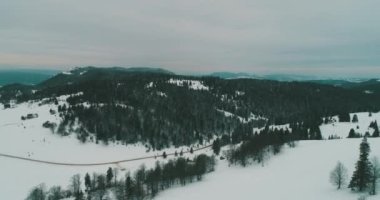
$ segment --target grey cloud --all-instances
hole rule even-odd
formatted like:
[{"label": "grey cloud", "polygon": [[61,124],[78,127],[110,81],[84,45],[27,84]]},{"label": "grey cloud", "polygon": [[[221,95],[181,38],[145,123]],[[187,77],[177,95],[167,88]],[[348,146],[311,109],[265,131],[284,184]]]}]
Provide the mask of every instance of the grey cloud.
[{"label": "grey cloud", "polygon": [[18,0],[2,0],[0,4],[0,66],[22,66],[63,68],[86,65],[109,66],[158,66],[177,71],[216,71],[220,70],[265,73],[279,72],[284,73],[318,73],[322,74],[341,73],[356,75],[360,69],[369,75],[379,75],[380,63],[380,13],[376,10],[380,5],[378,0],[333,0],[308,1],[296,0],[202,0],[182,1],[172,0],[150,1],[113,0],[109,1],[93,0]]}]

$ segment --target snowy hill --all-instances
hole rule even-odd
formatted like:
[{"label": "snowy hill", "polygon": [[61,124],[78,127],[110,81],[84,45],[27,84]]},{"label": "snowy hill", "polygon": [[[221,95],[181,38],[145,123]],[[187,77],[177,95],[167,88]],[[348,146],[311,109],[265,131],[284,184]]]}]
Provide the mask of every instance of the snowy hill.
[{"label": "snowy hill", "polygon": [[[293,149],[287,149],[282,154],[273,157],[262,166],[258,165],[249,166],[245,168],[234,166],[229,167],[226,162],[219,162],[215,172],[207,176],[204,181],[184,187],[177,188],[162,192],[156,199],[159,200],[191,200],[196,199],[203,200],[216,199],[220,200],[241,199],[290,200],[356,200],[363,194],[353,193],[348,189],[338,190],[329,183],[329,174],[339,160],[348,168],[348,175],[351,176],[355,163],[359,156],[358,150],[361,139],[343,139],[341,140],[317,141],[301,141],[297,147]],[[376,156],[380,157],[380,138],[372,139],[368,139],[372,149],[371,156]],[[370,200],[380,199],[380,196],[373,196]]]},{"label": "snowy hill", "polygon": [[[339,191],[329,183],[329,174],[339,160],[347,167],[350,179],[356,162],[359,157],[359,145],[362,139],[350,139],[346,138],[351,127],[363,135],[366,131],[373,132],[372,128],[368,128],[371,121],[380,121],[380,113],[373,113],[371,117],[368,113],[355,113],[358,117],[359,123],[337,122],[321,125],[320,127],[323,137],[327,138],[331,135],[339,136],[344,139],[333,140],[311,141],[300,141],[295,149],[287,149],[279,155],[272,157],[262,165],[257,165],[249,166],[244,168],[239,166],[228,166],[227,161],[219,161],[216,171],[205,178],[203,182],[183,188],[177,188],[165,191],[156,198],[158,200],[169,200],[216,199],[221,200],[238,199],[295,200],[293,199],[312,200],[355,200],[362,196],[367,196],[367,193],[356,193],[352,192],[346,187]],[[369,142],[371,147],[371,152],[370,157],[375,156],[380,158],[380,138],[369,138]],[[367,199],[379,199],[379,196],[374,196]]]},{"label": "snowy hill", "polygon": [[[215,172],[206,177],[205,181],[182,188],[172,189],[159,195],[157,199],[225,199],[238,198],[257,199],[356,199],[358,195],[352,193],[347,189],[338,192],[328,181],[328,174],[339,159],[348,167],[350,174],[358,157],[358,147],[361,139],[346,139],[349,130],[353,128],[362,133],[368,130],[369,123],[375,120],[380,121],[380,113],[375,113],[370,117],[368,113],[357,113],[359,123],[342,123],[336,122],[325,124],[320,127],[324,138],[335,134],[345,139],[324,141],[301,141],[296,149],[288,149],[281,154],[272,158],[263,165],[244,167],[228,166],[227,161],[219,161],[218,166]],[[56,110],[58,105],[63,105],[67,96],[61,96],[57,105],[51,103],[43,104],[39,102],[18,104],[14,109],[0,109],[0,153],[54,162],[88,163],[112,161],[147,156],[161,155],[163,152],[146,152],[146,148],[141,145],[131,145],[127,146],[115,144],[107,145],[91,143],[82,144],[73,135],[65,137],[52,134],[49,129],[43,128],[42,124],[46,121],[56,122],[62,119],[56,114],[51,114],[49,110]],[[48,186],[57,185],[66,186],[70,177],[78,172],[83,177],[85,173],[90,172],[104,173],[108,167],[117,167],[122,175],[127,171],[135,171],[142,163],[148,167],[153,166],[157,159],[150,159],[131,162],[98,166],[59,166],[36,163],[0,157],[0,165],[2,166],[0,183],[1,187],[0,199],[24,199],[31,188],[43,182]],[[372,155],[380,156],[380,139],[371,139]],[[21,117],[30,113],[38,114],[37,118],[22,121]],[[176,149],[166,149],[167,152],[174,152]],[[207,149],[202,151],[211,153],[211,150]],[[176,150],[187,149],[183,147]],[[292,180],[290,185],[288,180]]]},{"label": "snowy hill", "polygon": [[[49,110],[56,110],[58,106],[51,103],[40,105],[40,102],[18,104],[13,109],[4,109],[0,103],[0,153],[4,154],[45,161],[82,164],[89,163],[107,162],[151,156],[161,156],[164,151],[147,152],[145,146],[139,144],[126,146],[119,144],[111,144],[107,146],[103,144],[88,143],[84,144],[77,139],[74,134],[64,137],[57,135],[51,133],[49,129],[41,127],[45,121],[56,122],[62,119],[56,114],[52,115]],[[110,167],[119,169],[120,176],[124,176],[127,171],[134,171],[143,164],[151,168],[157,160],[162,160],[162,158],[140,160],[129,162],[96,166],[62,166],[38,163],[4,157],[0,156],[0,183],[1,187],[0,192],[0,199],[16,200],[25,199],[31,188],[44,182],[47,187],[58,185],[66,187],[71,177],[75,174],[81,174],[82,178],[87,173],[103,173]],[[190,147],[180,147],[176,149],[174,148],[164,149],[168,154],[182,151],[187,151]],[[30,113],[37,114],[37,118],[22,121],[21,117]],[[59,98],[59,105],[63,105],[67,96],[63,96]],[[208,148],[193,154],[204,152],[212,152]]]},{"label": "snowy hill", "polygon": [[[317,117],[324,116],[322,110],[336,113],[340,111],[367,110],[378,105],[377,97],[332,87],[313,84],[287,83],[247,80],[229,80],[183,77],[169,75],[147,76],[140,82],[141,76],[122,77],[117,81],[107,79],[103,84],[95,79],[89,84],[78,78],[78,85],[60,84],[61,76],[66,81],[75,76],[90,76],[89,72],[81,68],[51,79],[57,86],[43,89],[39,91],[29,89],[31,97],[19,95],[22,91],[8,87],[19,99],[20,104],[15,104],[16,100],[6,101],[7,106],[0,104],[0,163],[2,167],[0,173],[0,199],[24,199],[32,187],[44,183],[49,187],[56,185],[66,187],[71,176],[78,173],[83,177],[85,173],[105,173],[108,167],[117,168],[121,178],[128,171],[134,171],[143,164],[151,168],[164,152],[169,153],[188,151],[189,146],[170,147],[160,151],[151,151],[153,144],[143,143],[151,136],[156,136],[156,142],[172,144],[175,138],[183,144],[186,140],[178,140],[180,136],[192,137],[188,143],[195,144],[200,138],[205,142],[241,126],[254,131],[263,129],[268,115],[272,113],[278,116],[277,124],[284,122],[284,125],[271,125],[270,128],[282,128],[291,130],[290,121],[315,114],[308,104],[301,109],[298,105],[305,103],[304,96],[313,108],[321,111]],[[357,195],[347,190],[337,191],[328,183],[328,175],[338,160],[342,161],[351,172],[358,157],[358,147],[361,139],[346,139],[351,128],[358,133],[373,132],[369,126],[372,121],[380,121],[380,113],[363,113],[355,113],[358,117],[358,123],[340,122],[334,116],[332,122],[320,126],[323,138],[338,136],[342,140],[301,141],[296,149],[288,149],[264,163],[264,167],[255,165],[244,168],[228,165],[226,160],[220,160],[216,172],[206,176],[205,182],[192,184],[184,188],[172,189],[159,195],[157,199],[214,199],[214,195],[223,199],[233,198],[262,199],[356,199]],[[128,126],[123,127],[124,135],[130,136],[135,125],[148,120],[146,125],[136,137],[141,139],[126,144],[128,140],[117,140],[111,135],[105,140],[110,145],[104,145],[101,139],[95,142],[96,125],[116,125],[106,130],[114,134],[121,123]],[[371,138],[372,154],[379,156],[380,140]],[[85,144],[78,140],[80,127],[90,134]],[[207,148],[188,156],[203,153],[212,154],[211,149]],[[58,134],[59,125],[65,120],[68,125],[60,127],[66,129]],[[172,130],[178,130],[172,136],[172,142],[165,134]],[[93,108],[89,115],[81,115],[86,108]],[[255,112],[258,105],[262,105],[260,116]],[[116,120],[132,113],[131,117],[120,121]],[[118,101],[108,101],[110,97],[119,97]],[[203,133],[197,136],[195,129],[199,132],[199,128],[203,128]],[[94,78],[104,74],[93,71]],[[65,105],[69,111],[58,112]],[[118,117],[111,118],[116,111],[120,111]],[[137,158],[138,160],[126,162],[116,162]],[[192,191],[191,195],[181,196],[188,191]],[[39,163],[35,160],[50,162],[51,163]],[[195,149],[203,146],[193,145]],[[49,127],[44,129],[43,123]],[[95,126],[94,130],[86,131]],[[216,194],[209,192],[214,189]],[[211,143],[205,143],[206,148]],[[99,118],[93,117],[97,113]],[[156,132],[150,135],[146,133]],[[145,113],[142,118],[141,112]],[[99,165],[89,165],[103,163]]]}]

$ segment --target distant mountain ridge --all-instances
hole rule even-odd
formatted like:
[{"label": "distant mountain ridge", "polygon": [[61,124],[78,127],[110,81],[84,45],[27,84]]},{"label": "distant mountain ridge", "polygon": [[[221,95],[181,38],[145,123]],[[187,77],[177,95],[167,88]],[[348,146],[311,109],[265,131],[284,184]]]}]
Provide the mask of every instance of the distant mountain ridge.
[{"label": "distant mountain ridge", "polygon": [[39,83],[52,77],[59,72],[55,70],[41,70],[21,69],[8,69],[4,70],[0,69],[0,86],[4,86],[5,85],[18,83],[19,84],[34,85]]}]

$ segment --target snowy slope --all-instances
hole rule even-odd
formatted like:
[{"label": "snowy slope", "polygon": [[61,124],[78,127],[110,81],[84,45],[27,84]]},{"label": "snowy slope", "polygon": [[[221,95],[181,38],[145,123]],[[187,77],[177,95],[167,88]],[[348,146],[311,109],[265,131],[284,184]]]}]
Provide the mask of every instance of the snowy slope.
[{"label": "snowy slope", "polygon": [[[157,199],[229,199],[239,197],[239,199],[320,199],[356,199],[356,195],[352,195],[348,190],[336,191],[328,182],[328,174],[338,160],[342,161],[351,172],[358,155],[358,147],[361,139],[344,139],[329,141],[306,141],[300,142],[298,148],[286,150],[280,155],[272,158],[265,167],[257,166],[251,166],[246,168],[236,167],[228,167],[225,161],[220,161],[216,171],[206,177],[204,182],[189,185],[184,188],[177,188],[161,193]],[[162,152],[146,152],[146,148],[142,145],[127,146],[114,144],[108,146],[92,143],[82,144],[76,139],[74,134],[67,137],[62,137],[51,133],[49,129],[42,128],[42,124],[46,121],[57,122],[61,120],[59,116],[50,114],[49,109],[57,110],[57,105],[49,104],[39,105],[40,102],[18,104],[14,109],[3,109],[0,104],[0,153],[49,161],[83,163],[104,162],[156,155],[162,155]],[[0,157],[0,199],[15,200],[24,199],[31,188],[41,183],[46,183],[47,187],[54,185],[67,186],[72,175],[79,173],[83,176],[87,172],[105,173],[108,167],[119,167],[120,178],[128,170],[133,171],[143,164],[148,167],[153,166],[158,159],[150,159],[112,165],[84,167],[72,166],[57,166],[28,162]],[[320,126],[324,138],[336,134],[344,138],[348,135],[349,129],[359,127],[357,131],[363,133],[368,130],[369,123],[375,120],[380,121],[380,113],[375,113],[370,118],[367,113],[358,113],[359,123],[334,123]],[[370,139],[372,150],[380,156],[380,139]],[[23,121],[20,117],[31,113],[39,114],[38,118]],[[64,104],[67,96],[61,96],[59,104]],[[174,152],[175,148],[164,150],[168,153]],[[205,152],[211,154],[211,150],[207,149],[198,153]],[[187,151],[187,147],[175,149],[179,152],[182,148]],[[275,192],[271,192],[270,188],[274,188]],[[277,127],[289,127],[287,125]],[[290,179],[292,184],[287,183]]]},{"label": "snowy slope", "polygon": [[[338,191],[329,182],[329,174],[339,160],[347,167],[349,176],[351,176],[355,163],[359,156],[358,150],[361,139],[341,139],[343,140],[317,141],[302,141],[295,149],[286,149],[282,154],[272,157],[264,166],[258,165],[249,166],[245,168],[234,166],[229,167],[225,161],[219,161],[218,165],[215,172],[206,176],[202,182],[195,184],[191,184],[187,186],[168,190],[159,194],[156,200],[208,200],[213,199],[224,200],[239,199],[288,200],[356,200],[361,194],[352,193],[348,188]],[[372,155],[380,156],[380,138],[375,139],[371,138],[369,140],[372,150]],[[368,199],[380,199],[380,195]]]},{"label": "snowy slope", "polygon": [[[82,163],[107,162],[111,161],[158,155],[162,155],[162,152],[146,152],[146,148],[142,145],[129,145],[129,146],[113,144],[106,146],[102,144],[89,143],[83,144],[76,139],[74,134],[64,137],[51,133],[49,129],[43,128],[42,125],[45,121],[58,122],[60,117],[49,113],[50,109],[57,110],[57,106],[53,104],[39,105],[40,102],[18,104],[14,109],[3,109],[0,105],[0,153],[29,158],[57,162]],[[118,165],[82,167],[60,166],[42,164],[29,162],[2,157],[0,157],[0,199],[17,200],[24,199],[32,187],[44,182],[48,187],[55,185],[67,186],[72,175],[79,173],[83,176],[87,172],[105,173],[108,167],[116,167],[120,169],[120,176],[124,176],[127,170],[133,171],[143,164],[148,167],[153,166],[156,161],[162,159],[150,159],[118,164]],[[38,118],[22,121],[21,117],[31,113],[39,114]],[[173,148],[164,150],[168,153],[174,153],[174,151],[188,150],[188,147],[175,149]],[[64,104],[67,97],[60,97],[60,104]],[[212,150],[207,149],[196,153],[206,152]]]},{"label": "snowy slope", "polygon": [[[369,128],[370,123],[374,121],[380,122],[380,113],[372,113],[372,117],[371,115],[370,117],[368,112],[363,112],[361,113],[355,113],[358,117],[358,123],[354,123],[344,122],[345,123],[336,122],[324,125],[320,127],[323,137],[326,138],[331,135],[336,135],[342,138],[346,138],[347,137],[350,130],[352,128],[358,133],[364,135],[367,131],[371,134],[375,131],[371,128]],[[352,120],[354,114],[350,114]],[[338,121],[337,117],[334,117],[335,120]]]},{"label": "snowy slope", "polygon": [[[329,182],[329,173],[335,166],[337,161],[341,161],[348,169],[349,178],[351,178],[355,163],[359,156],[359,145],[362,139],[347,139],[350,128],[354,128],[359,133],[363,134],[367,131],[374,132],[368,127],[371,122],[376,120],[380,122],[380,113],[373,113],[371,117],[366,113],[356,113],[359,119],[359,123],[343,123],[337,122],[321,125],[320,127],[323,137],[326,138],[331,135],[337,135],[344,139],[336,140],[310,141],[300,141],[295,149],[287,149],[279,155],[273,157],[266,163],[264,167],[260,165],[254,165],[244,168],[237,166],[228,166],[227,161],[219,161],[218,165],[215,172],[207,176],[204,181],[197,184],[191,184],[184,188],[177,188],[165,191],[156,198],[158,200],[191,200],[195,199],[202,200],[216,199],[220,200],[241,199],[290,200],[355,200],[363,194],[352,193],[349,189],[345,189],[338,191]],[[371,146],[371,156],[376,156],[380,158],[380,138],[369,138],[369,142]],[[271,128],[286,128],[287,125],[282,126],[276,126]],[[380,199],[380,196],[375,196],[367,199]]]}]

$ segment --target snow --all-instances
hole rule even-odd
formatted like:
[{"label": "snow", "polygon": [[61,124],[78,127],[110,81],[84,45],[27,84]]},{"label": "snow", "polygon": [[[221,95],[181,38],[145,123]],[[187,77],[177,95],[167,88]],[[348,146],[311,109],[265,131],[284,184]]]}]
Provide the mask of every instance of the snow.
[{"label": "snow", "polygon": [[218,109],[217,110],[217,111],[223,113],[225,117],[235,117],[242,123],[248,123],[255,120],[261,120],[259,119],[266,120],[267,120],[267,119],[253,114],[252,112],[248,118],[246,118],[242,117],[230,112],[224,110]]},{"label": "snow", "polygon": [[64,71],[66,72],[62,72],[62,74],[67,75],[72,75],[72,72],[70,71]]},{"label": "snow", "polygon": [[[340,123],[335,116],[335,122],[321,125],[320,127],[323,137],[327,138],[331,135],[336,135],[344,138],[339,140],[307,141],[301,141],[296,148],[291,149],[287,148],[280,154],[269,159],[264,165],[254,165],[243,168],[239,166],[229,166],[226,160],[219,160],[215,172],[206,175],[202,182],[190,184],[185,187],[177,187],[160,193],[156,199],[160,200],[215,199],[221,200],[228,199],[244,199],[291,200],[296,199],[319,200],[356,200],[360,194],[354,193],[347,189],[338,191],[329,182],[329,174],[335,165],[337,161],[341,161],[349,170],[349,176],[351,175],[359,155],[358,149],[361,139],[347,139],[348,132],[352,128],[363,135],[366,131],[374,132],[367,127],[374,120],[380,121],[380,113],[373,113],[370,118],[369,113],[356,113],[359,123]],[[49,109],[57,110],[57,105],[51,104],[41,104],[37,101],[19,104],[10,109],[3,109],[0,104],[0,153],[49,161],[80,163],[106,162],[147,156],[162,155],[162,151],[157,152],[149,151],[141,144],[129,145],[111,144],[107,146],[101,144],[89,143],[83,144],[75,138],[75,134],[65,137],[54,134],[41,126],[45,121],[58,122],[62,119],[56,114],[51,116]],[[0,199],[24,199],[33,187],[43,183],[48,187],[55,185],[66,187],[69,183],[70,177],[75,174],[80,174],[82,179],[87,172],[105,173],[108,167],[114,167],[119,168],[119,177],[123,176],[128,171],[133,171],[143,164],[151,168],[157,160],[164,161],[160,158],[121,163],[115,165],[93,166],[60,166],[35,163],[0,157]],[[380,138],[368,138],[372,149],[371,156],[380,156]],[[34,113],[38,114],[38,118],[23,121],[20,116]],[[65,95],[57,98],[60,105],[66,104],[66,99],[71,95]],[[188,147],[165,149],[168,154],[183,149],[187,151]],[[289,128],[289,124],[272,126],[270,128]],[[212,154],[211,149],[206,149],[198,153]],[[235,114],[220,110],[227,116],[233,116]],[[368,199],[379,199],[379,195]],[[249,120],[257,117],[252,114]],[[81,95],[84,93],[77,93],[72,95]],[[246,119],[241,118],[242,123]]]},{"label": "snow", "polygon": [[[356,200],[361,194],[351,192],[349,189],[345,188],[339,191],[329,183],[329,173],[335,166],[337,161],[341,161],[348,169],[349,179],[353,171],[355,163],[359,156],[359,145],[362,139],[343,139],[341,140],[309,141],[299,142],[298,146],[293,149],[286,149],[280,154],[269,159],[264,166],[258,165],[249,166],[245,168],[238,166],[230,166],[224,161],[219,161],[215,172],[205,176],[205,179],[201,182],[187,185],[186,187],[181,187],[170,189],[159,194],[156,200],[191,200],[195,199],[202,200],[216,199],[219,200],[242,199],[291,200],[297,199],[308,200]],[[372,150],[371,156],[375,155],[380,157],[380,138],[370,138],[369,140]],[[374,196],[368,200],[380,199],[380,196]]]},{"label": "snow", "polygon": [[[142,144],[132,145],[111,144],[107,146],[102,144],[88,143],[84,144],[79,141],[74,134],[64,137],[51,133],[49,129],[43,128],[42,124],[47,121],[54,122],[58,122],[62,119],[57,115],[50,115],[49,109],[57,110],[57,105],[51,104],[38,105],[42,102],[31,102],[19,104],[13,109],[0,109],[0,153],[48,161],[58,162],[81,163],[86,163],[107,162],[149,156],[162,155],[163,151],[149,152]],[[160,158],[136,161],[111,165],[82,167],[78,166],[60,166],[43,164],[11,159],[4,157],[0,157],[0,164],[1,168],[0,173],[0,199],[24,199],[32,188],[42,183],[46,183],[47,187],[58,185],[65,187],[69,184],[70,177],[76,174],[81,174],[82,179],[87,172],[105,173],[108,167],[119,168],[119,170],[127,169],[120,172],[120,178],[127,171],[133,171],[143,164],[151,168],[157,160],[163,160]],[[38,118],[22,121],[20,116],[32,113],[38,114]],[[165,149],[166,153],[180,152],[182,148],[185,152],[189,147],[181,147],[176,149],[174,148]],[[66,95],[58,98],[59,105],[66,104],[65,100],[71,95]],[[211,152],[210,148],[198,152]]]},{"label": "snow", "polygon": [[[188,200],[196,199],[203,200],[216,199],[221,200],[240,199],[292,200],[296,199],[319,200],[355,200],[367,193],[355,193],[346,188],[339,191],[329,183],[329,174],[339,160],[348,168],[349,180],[355,167],[355,163],[359,157],[359,145],[362,139],[347,139],[350,128],[354,128],[359,133],[363,134],[367,131],[373,132],[368,126],[374,120],[380,121],[380,113],[372,113],[371,118],[367,112],[355,113],[358,117],[359,123],[337,122],[337,116],[334,123],[320,125],[320,127],[323,137],[326,138],[331,135],[336,135],[344,138],[337,140],[307,141],[300,141],[295,149],[291,149],[287,148],[280,154],[269,159],[263,166],[259,165],[253,165],[245,168],[238,166],[228,166],[227,161],[219,161],[217,166],[216,171],[206,176],[202,182],[189,185],[185,187],[178,187],[160,193],[156,200],[177,200],[175,199]],[[369,138],[368,140],[371,146],[371,152],[370,156],[376,156],[380,158],[380,138]],[[289,124],[283,125],[270,126],[270,128],[289,128]],[[379,199],[379,196],[368,197],[369,200]],[[233,114],[226,113],[226,116],[232,116]],[[351,120],[354,114],[350,114]]]},{"label": "snow", "polygon": [[237,96],[241,96],[245,95],[245,92],[241,91],[236,91],[235,94]]},{"label": "snow", "polygon": [[176,85],[182,87],[186,84],[190,89],[195,90],[209,90],[209,87],[204,85],[202,81],[196,80],[184,80],[176,79],[170,78],[172,79],[169,79],[168,83]]},{"label": "snow", "polygon": [[145,87],[147,88],[151,88],[154,87],[154,83],[152,82],[148,83]]},{"label": "snow", "polygon": [[88,72],[86,70],[81,72],[80,71],[79,75],[83,75]]},{"label": "snow", "polygon": [[159,91],[158,90],[157,95],[163,97],[167,97],[167,94],[163,92]]},{"label": "snow", "polygon": [[[358,117],[358,123],[342,122],[335,122],[328,124],[324,124],[320,126],[321,131],[323,138],[327,138],[332,135],[335,135],[342,138],[346,138],[351,128],[353,128],[356,132],[361,134],[364,135],[367,131],[371,134],[375,131],[371,128],[369,128],[370,123],[374,121],[376,121],[380,122],[380,113],[372,113],[372,117],[370,117],[368,112],[363,112],[361,113],[355,113]],[[350,114],[351,119],[352,119],[354,114]],[[334,117],[335,121],[338,121],[337,117]]]}]

